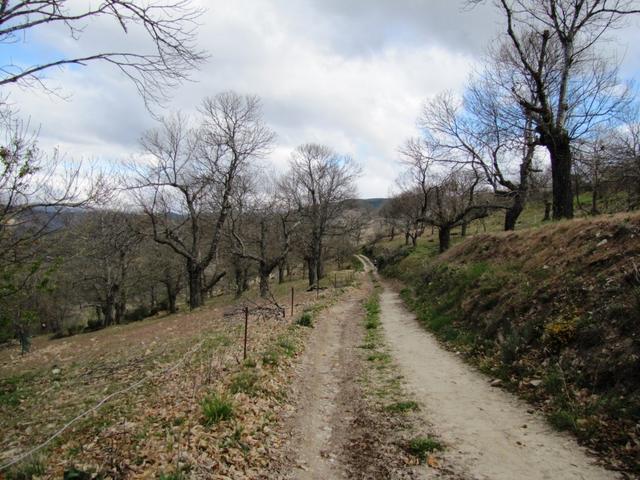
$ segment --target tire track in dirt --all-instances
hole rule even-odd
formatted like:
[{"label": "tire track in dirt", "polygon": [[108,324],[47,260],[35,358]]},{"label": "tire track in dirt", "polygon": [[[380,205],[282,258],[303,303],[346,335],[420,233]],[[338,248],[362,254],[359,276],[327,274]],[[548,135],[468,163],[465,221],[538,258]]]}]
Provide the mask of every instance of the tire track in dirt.
[{"label": "tire track in dirt", "polygon": [[297,411],[289,421],[292,433],[288,456],[292,465],[284,478],[304,480],[311,479],[347,478],[347,466],[342,462],[341,448],[346,444],[348,435],[344,427],[353,422],[355,405],[346,404],[344,399],[356,394],[357,364],[356,349],[361,340],[362,300],[365,294],[364,289],[359,289],[348,299],[324,311],[317,320],[296,375],[299,380],[293,385],[297,395]]}]

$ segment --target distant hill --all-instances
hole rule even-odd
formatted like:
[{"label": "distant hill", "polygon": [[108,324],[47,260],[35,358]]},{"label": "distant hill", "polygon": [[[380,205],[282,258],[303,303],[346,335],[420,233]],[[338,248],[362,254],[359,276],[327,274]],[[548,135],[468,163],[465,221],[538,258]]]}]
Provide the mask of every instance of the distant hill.
[{"label": "distant hill", "polygon": [[348,201],[352,208],[374,211],[379,210],[382,206],[388,199],[386,198],[369,198],[367,199],[353,199]]}]

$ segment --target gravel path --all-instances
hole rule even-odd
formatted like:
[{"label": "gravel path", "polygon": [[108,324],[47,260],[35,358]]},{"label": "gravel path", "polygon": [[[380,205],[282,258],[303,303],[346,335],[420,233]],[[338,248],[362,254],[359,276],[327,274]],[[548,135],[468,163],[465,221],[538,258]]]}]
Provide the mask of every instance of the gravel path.
[{"label": "gravel path", "polygon": [[474,479],[510,480],[517,479],[607,479],[618,478],[615,473],[596,466],[573,438],[555,431],[538,415],[526,413],[531,408],[509,393],[489,385],[489,379],[466,364],[454,354],[442,348],[436,339],[419,325],[413,314],[407,311],[397,293],[387,286],[381,296],[381,318],[386,337],[394,357],[399,364],[408,387],[422,404],[424,414],[442,440],[447,444],[447,460],[457,472]]}]

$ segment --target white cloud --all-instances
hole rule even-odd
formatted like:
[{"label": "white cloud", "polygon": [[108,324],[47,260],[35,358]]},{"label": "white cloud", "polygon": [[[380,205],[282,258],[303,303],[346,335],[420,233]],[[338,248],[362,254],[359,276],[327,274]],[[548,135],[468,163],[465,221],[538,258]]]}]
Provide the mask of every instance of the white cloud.
[{"label": "white cloud", "polygon": [[[262,97],[267,123],[278,133],[278,142],[271,156],[276,168],[284,168],[292,149],[305,142],[321,142],[352,156],[364,168],[359,187],[361,196],[386,196],[397,175],[397,147],[409,136],[415,134],[415,120],[423,100],[445,89],[459,91],[485,45],[501,25],[489,6],[473,12],[461,12],[462,1],[382,0],[238,0],[202,2],[209,10],[201,20],[200,44],[212,57],[194,77],[195,83],[187,83],[176,91],[170,108],[193,112],[203,97],[229,89]],[[42,144],[46,147],[58,146],[69,155],[112,161],[137,153],[137,138],[154,124],[133,86],[116,71],[103,64],[84,68],[50,72],[51,85],[58,85],[73,98],[67,101],[32,91],[13,90],[11,98],[34,123],[42,125]],[[29,40],[31,44],[12,46],[26,50],[54,44],[58,50],[86,52],[109,48],[145,48],[140,36],[123,37],[116,27],[101,22],[91,22],[79,42],[71,41],[65,29],[44,30]]]}]

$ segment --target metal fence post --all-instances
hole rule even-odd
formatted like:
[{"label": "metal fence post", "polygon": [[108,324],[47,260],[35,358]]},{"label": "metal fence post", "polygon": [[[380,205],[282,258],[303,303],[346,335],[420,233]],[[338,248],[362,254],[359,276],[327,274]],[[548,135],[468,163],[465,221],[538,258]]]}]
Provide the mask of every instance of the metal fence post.
[{"label": "metal fence post", "polygon": [[248,307],[245,307],[244,311],[245,315],[244,334],[244,343],[243,360],[246,360],[247,356],[247,350],[248,328],[248,321],[249,311]]}]

